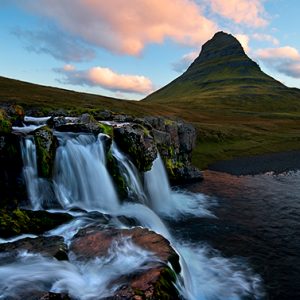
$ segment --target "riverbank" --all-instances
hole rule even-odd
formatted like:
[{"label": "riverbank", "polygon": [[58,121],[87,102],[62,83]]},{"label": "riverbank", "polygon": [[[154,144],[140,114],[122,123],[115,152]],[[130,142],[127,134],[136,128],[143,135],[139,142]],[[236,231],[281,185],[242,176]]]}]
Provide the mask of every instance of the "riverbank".
[{"label": "riverbank", "polygon": [[239,157],[229,160],[219,161],[208,166],[208,170],[223,172],[238,176],[245,175],[255,175],[269,172],[280,173],[291,171],[295,170],[300,169],[300,151],[287,151],[285,152],[273,153],[261,155],[243,157]]}]

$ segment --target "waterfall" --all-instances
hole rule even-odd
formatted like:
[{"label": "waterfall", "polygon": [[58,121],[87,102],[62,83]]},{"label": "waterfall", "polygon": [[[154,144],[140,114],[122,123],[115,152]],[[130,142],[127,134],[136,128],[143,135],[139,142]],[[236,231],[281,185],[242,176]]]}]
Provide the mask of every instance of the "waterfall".
[{"label": "waterfall", "polygon": [[[137,199],[141,203],[124,203],[120,204],[112,181],[106,167],[106,155],[101,134],[96,137],[89,134],[61,133],[55,132],[60,144],[56,153],[52,183],[57,200],[64,209],[78,207],[88,211],[95,210],[108,213],[113,217],[123,216],[135,219],[139,225],[151,229],[165,237],[179,254],[182,272],[178,279],[177,286],[184,298],[191,300],[206,299],[239,299],[250,295],[256,298],[260,285],[260,278],[240,262],[222,257],[212,249],[203,245],[194,245],[178,240],[170,233],[166,224],[171,217],[176,220],[190,215],[200,217],[214,217],[210,210],[212,199],[200,194],[195,194],[180,190],[172,190],[160,155],[153,163],[152,169],[144,174],[144,187],[136,167],[117,147],[115,143],[112,144],[111,151],[127,184],[129,198]],[[140,270],[147,262],[155,260],[152,254],[139,248],[127,240],[118,245],[113,245],[108,256],[95,259],[84,263],[70,257],[68,263],[26,253],[18,256],[15,263],[8,263],[0,267],[0,293],[11,297],[15,292],[15,288],[20,289],[33,285],[42,286],[50,286],[52,292],[66,291],[77,299],[94,299],[96,295],[109,296],[111,292],[109,285],[118,276]],[[29,196],[33,209],[41,209],[45,200],[45,183],[38,175],[36,151],[33,137],[28,136],[22,139],[22,154],[24,166],[24,174]],[[58,235],[63,236],[68,245],[80,228],[98,224],[97,219],[81,211],[72,221],[46,233],[45,236]],[[114,223],[114,226],[123,228],[127,225]],[[16,277],[17,283],[11,280]]]},{"label": "waterfall", "polygon": [[79,207],[88,210],[101,210],[107,212],[115,212],[119,207],[119,202],[111,179],[105,165],[105,155],[100,134],[97,139],[92,135],[57,134],[60,146],[57,148],[54,170],[54,180],[55,192],[59,202],[64,208],[75,207]]},{"label": "waterfall", "polygon": [[161,216],[176,219],[181,218],[187,215],[196,216],[214,217],[209,208],[216,204],[214,200],[202,194],[196,194],[188,192],[182,190],[172,191],[169,183],[167,174],[161,157],[159,155],[153,163],[152,169],[144,174],[145,187],[149,200],[151,208]]},{"label": "waterfall", "polygon": [[129,198],[136,199],[140,202],[145,204],[147,202],[147,198],[144,192],[144,190],[141,182],[139,173],[137,169],[134,165],[129,159],[129,158],[120,151],[117,146],[113,141],[111,149],[113,157],[117,160],[118,164],[118,166],[126,182],[127,186],[127,190]]}]

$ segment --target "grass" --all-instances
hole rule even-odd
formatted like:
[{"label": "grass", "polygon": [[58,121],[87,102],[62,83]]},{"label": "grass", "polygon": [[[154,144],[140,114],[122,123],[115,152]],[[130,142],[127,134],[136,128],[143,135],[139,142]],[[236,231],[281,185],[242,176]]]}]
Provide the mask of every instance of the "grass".
[{"label": "grass", "polygon": [[248,101],[240,99],[240,96],[230,98],[207,97],[202,96],[197,100],[189,98],[180,100],[176,99],[165,101],[127,101],[94,95],[81,93],[49,87],[45,87],[37,85],[0,77],[0,103],[10,102],[19,104],[28,109],[36,109],[44,114],[61,109],[70,114],[75,114],[87,112],[97,116],[97,112],[107,109],[137,116],[152,115],[168,117],[175,120],[180,119],[193,123],[198,133],[196,148],[193,153],[193,163],[203,169],[213,162],[238,156],[245,156],[255,154],[262,154],[290,150],[300,150],[300,98],[289,98],[289,94],[280,100],[273,100],[267,96],[254,98]]}]

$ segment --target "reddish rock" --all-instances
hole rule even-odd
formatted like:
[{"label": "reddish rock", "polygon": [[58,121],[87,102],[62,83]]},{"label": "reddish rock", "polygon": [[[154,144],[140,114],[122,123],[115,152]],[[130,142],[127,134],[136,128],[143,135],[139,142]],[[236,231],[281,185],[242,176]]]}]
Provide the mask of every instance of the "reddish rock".
[{"label": "reddish rock", "polygon": [[[118,241],[125,237],[131,237],[133,243],[141,248],[153,253],[160,260],[148,263],[148,269],[130,274],[121,276],[110,284],[121,284],[121,288],[118,289],[112,297],[108,297],[107,300],[130,299],[167,299],[174,300],[179,299],[178,293],[174,285],[176,278],[175,272],[180,273],[179,257],[166,239],[160,235],[150,230],[138,227],[130,229],[117,229],[111,228],[103,230],[93,227],[80,230],[73,241],[70,246],[70,250],[74,252],[78,259],[84,260],[107,255],[113,241]],[[173,271],[168,266],[169,262],[173,266]]]}]

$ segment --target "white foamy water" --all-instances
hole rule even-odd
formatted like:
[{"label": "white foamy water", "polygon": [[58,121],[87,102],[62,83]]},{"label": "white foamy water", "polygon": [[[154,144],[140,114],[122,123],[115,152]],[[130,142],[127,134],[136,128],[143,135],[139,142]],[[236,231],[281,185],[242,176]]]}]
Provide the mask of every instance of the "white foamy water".
[{"label": "white foamy water", "polygon": [[147,269],[146,265],[152,262],[159,261],[152,253],[144,250],[133,244],[130,239],[126,239],[113,243],[107,256],[103,257],[99,257],[85,262],[79,261],[71,257],[71,261],[60,261],[38,255],[25,253],[21,253],[14,262],[8,263],[0,266],[0,299],[6,299],[10,297],[16,297],[19,295],[30,295],[35,291],[49,291],[59,293],[66,293],[74,299],[89,300],[104,298],[112,295],[125,281],[121,280],[113,285],[111,283],[121,277],[136,271]]},{"label": "white foamy water", "polygon": [[216,203],[208,197],[202,194],[198,194],[182,191],[183,190],[172,191],[168,179],[161,157],[159,155],[153,163],[152,169],[144,174],[145,182],[145,186],[150,202],[150,207],[161,216],[176,219],[186,216],[210,217],[214,217],[213,213],[208,209]]},{"label": "white foamy water", "polygon": [[61,134],[58,136],[60,145],[56,152],[54,180],[55,192],[59,202],[63,208],[78,207],[88,210],[99,210],[109,212],[116,211],[119,207],[119,201],[111,179],[105,165],[105,157],[100,135],[97,139],[91,135],[68,136],[67,134]]},{"label": "white foamy water", "polygon": [[[57,200],[63,209],[77,207],[89,211],[105,212],[116,217],[121,216],[134,219],[140,226],[148,228],[162,235],[169,240],[180,256],[182,272],[178,279],[178,288],[185,297],[190,300],[241,299],[247,296],[259,299],[261,282],[259,277],[253,273],[244,262],[234,259],[228,259],[206,246],[185,244],[176,240],[171,234],[161,217],[178,220],[192,216],[201,217],[214,217],[210,210],[212,203],[211,199],[202,194],[194,194],[180,190],[172,191],[161,158],[155,159],[152,170],[144,174],[144,186],[136,168],[128,158],[113,145],[111,150],[119,165],[127,184],[129,193],[142,203],[126,203],[120,204],[112,181],[107,169],[102,137],[84,134],[57,133],[60,145],[57,150],[54,169],[53,186]],[[119,285],[111,287],[110,283],[120,275],[128,274],[144,267],[147,263],[156,259],[152,254],[141,249],[127,240],[119,244],[114,244],[108,256],[85,262],[78,261],[72,255],[69,262],[62,262],[57,260],[29,254],[20,255],[15,262],[4,264],[0,267],[0,294],[10,298],[23,289],[32,288],[67,293],[76,299],[95,299],[95,295],[110,296]],[[30,200],[34,209],[42,208],[45,201],[41,195],[47,195],[46,189],[38,177],[36,161],[36,151],[33,138],[25,137],[22,150],[25,177]],[[81,227],[100,224],[96,217],[87,215],[83,212],[76,212],[72,221],[48,232],[46,235],[59,235],[63,237],[68,245]],[[115,218],[111,225],[121,228],[127,227]]]}]

